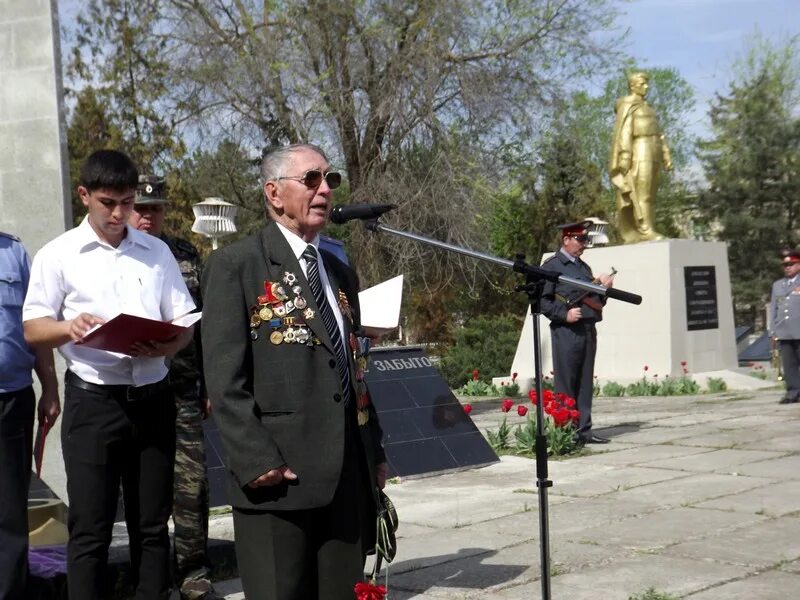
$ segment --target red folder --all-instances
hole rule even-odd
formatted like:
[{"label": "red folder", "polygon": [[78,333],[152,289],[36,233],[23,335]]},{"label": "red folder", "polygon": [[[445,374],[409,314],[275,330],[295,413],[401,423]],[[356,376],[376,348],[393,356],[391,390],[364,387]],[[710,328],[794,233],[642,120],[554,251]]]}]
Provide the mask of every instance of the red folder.
[{"label": "red folder", "polygon": [[38,421],[38,426],[36,434],[33,452],[35,465],[35,470],[37,477],[40,477],[42,464],[44,453],[45,441],[50,429],[50,422],[48,418],[45,418]]},{"label": "red folder", "polygon": [[113,318],[97,328],[91,331],[75,343],[83,346],[125,354],[129,354],[132,345],[137,342],[143,342],[154,341],[163,342],[171,339],[199,320],[201,313],[193,313],[170,322],[159,321],[122,313]]}]

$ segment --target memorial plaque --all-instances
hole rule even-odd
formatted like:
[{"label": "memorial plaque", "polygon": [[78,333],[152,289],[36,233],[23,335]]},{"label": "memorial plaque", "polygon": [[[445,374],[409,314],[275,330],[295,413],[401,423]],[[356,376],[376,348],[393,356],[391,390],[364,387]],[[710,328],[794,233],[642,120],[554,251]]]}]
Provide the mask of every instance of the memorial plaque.
[{"label": "memorial plaque", "polygon": [[687,329],[690,331],[712,329],[717,329],[719,326],[715,266],[693,266],[684,268],[686,299]]},{"label": "memorial plaque", "polygon": [[418,347],[374,349],[370,355],[369,367],[365,377],[384,432],[384,444],[391,476],[419,475],[489,464],[499,460],[422,349]]}]

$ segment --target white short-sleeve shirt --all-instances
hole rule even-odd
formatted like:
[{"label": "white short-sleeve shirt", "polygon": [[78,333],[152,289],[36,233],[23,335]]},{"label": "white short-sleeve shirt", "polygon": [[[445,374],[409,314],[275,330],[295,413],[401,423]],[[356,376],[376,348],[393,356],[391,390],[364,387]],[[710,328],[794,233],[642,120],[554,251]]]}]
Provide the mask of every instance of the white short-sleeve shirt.
[{"label": "white short-sleeve shirt", "polygon": [[[67,321],[84,312],[108,320],[121,313],[165,321],[169,321],[195,310],[195,305],[181,275],[176,261],[168,246],[158,238],[127,227],[125,236],[117,249],[100,240],[86,217],[79,226],[59,236],[44,246],[34,257],[29,286],[23,308],[23,321],[44,317]],[[168,369],[164,358],[136,357],[79,346],[69,342],[58,348],[71,371],[86,381],[99,384],[143,385],[159,381],[166,376]]]}]

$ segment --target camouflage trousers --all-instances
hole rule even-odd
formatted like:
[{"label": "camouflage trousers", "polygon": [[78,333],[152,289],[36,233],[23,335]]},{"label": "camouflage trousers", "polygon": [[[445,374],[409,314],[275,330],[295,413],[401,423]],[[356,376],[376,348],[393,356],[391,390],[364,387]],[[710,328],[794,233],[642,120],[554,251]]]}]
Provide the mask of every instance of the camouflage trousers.
[{"label": "camouflage trousers", "polygon": [[207,472],[205,461],[205,448],[200,401],[196,395],[181,396],[175,395],[177,411],[176,426],[176,444],[173,509],[174,533],[174,552],[176,577],[179,583],[188,578],[208,577],[210,569],[207,554],[209,503],[209,494]]}]

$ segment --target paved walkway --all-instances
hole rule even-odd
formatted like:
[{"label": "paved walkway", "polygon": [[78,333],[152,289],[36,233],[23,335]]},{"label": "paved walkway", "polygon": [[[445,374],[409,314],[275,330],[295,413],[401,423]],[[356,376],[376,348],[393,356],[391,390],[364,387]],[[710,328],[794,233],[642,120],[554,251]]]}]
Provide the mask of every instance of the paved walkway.
[{"label": "paved walkway", "polygon": [[[778,390],[688,397],[615,399],[599,398],[594,412],[596,430],[614,441],[606,446],[590,446],[592,454],[548,463],[554,485],[549,493],[552,599],[626,600],[652,586],[658,591],[693,600],[786,600],[800,596],[800,405],[780,406]],[[397,506],[400,519],[398,554],[389,572],[391,600],[476,598],[541,599],[538,495],[535,486],[535,461],[506,455],[498,464],[480,469],[390,484],[386,490]],[[498,401],[475,404],[472,415],[479,428],[495,427],[502,417]],[[231,599],[243,598],[238,580],[220,582],[219,589]],[[211,530],[228,530],[223,518]],[[515,413],[509,413],[509,423],[523,422]]]}]

